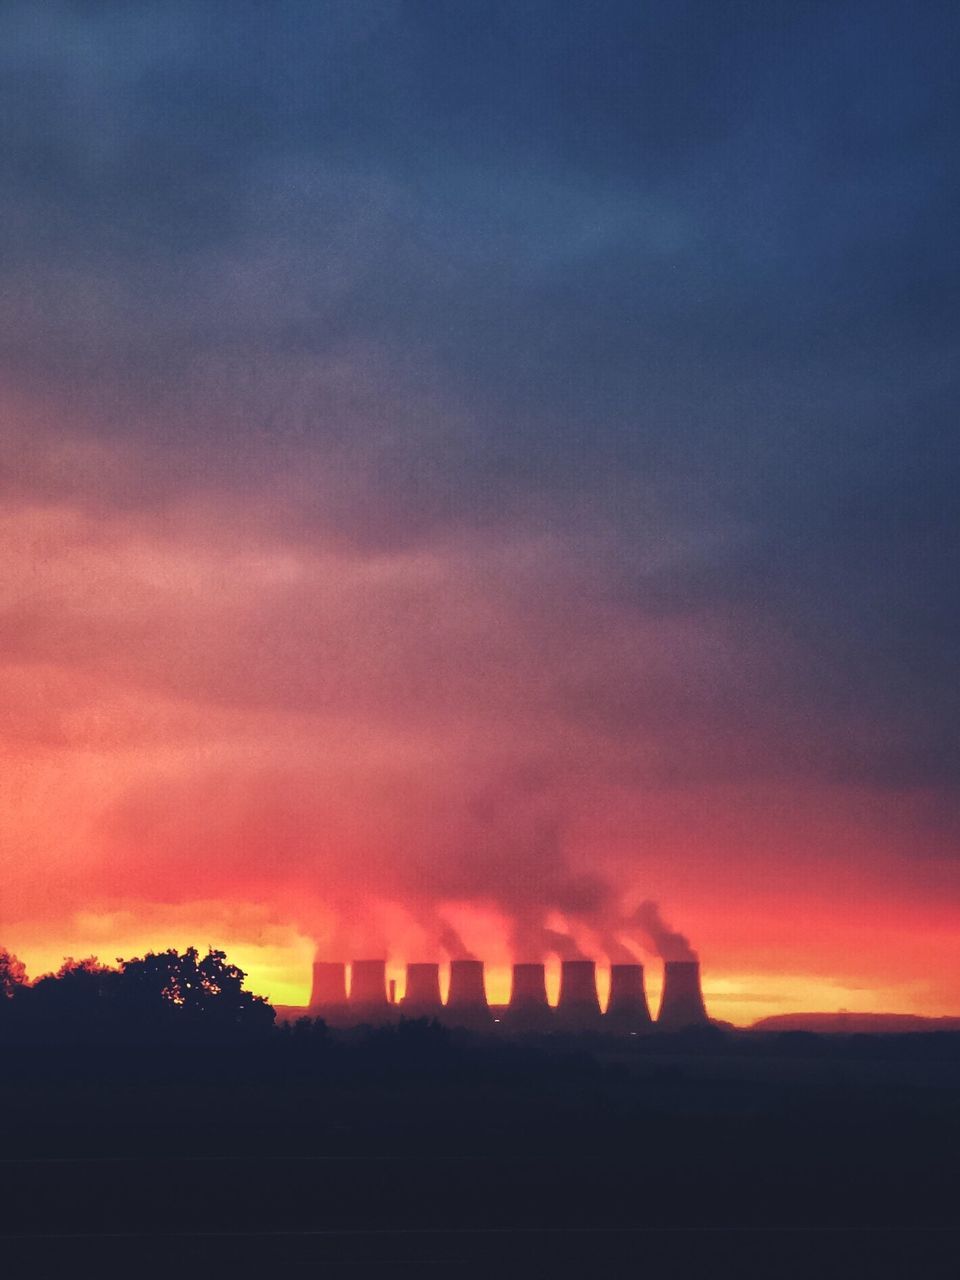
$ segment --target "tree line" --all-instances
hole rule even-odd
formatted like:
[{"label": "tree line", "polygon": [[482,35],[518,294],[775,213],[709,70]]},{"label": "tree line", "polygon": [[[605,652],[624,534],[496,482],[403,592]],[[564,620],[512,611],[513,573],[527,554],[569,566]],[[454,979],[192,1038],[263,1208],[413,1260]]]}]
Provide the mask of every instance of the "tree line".
[{"label": "tree line", "polygon": [[24,965],[9,951],[0,947],[0,1037],[6,1040],[110,1040],[114,1039],[217,1040],[262,1036],[273,1028],[275,1013],[269,1002],[244,988],[245,972],[227,960],[225,952],[210,948],[204,956],[194,946],[180,952],[173,948],[106,965],[94,957],[78,960],[66,959],[58,971],[29,982]]}]

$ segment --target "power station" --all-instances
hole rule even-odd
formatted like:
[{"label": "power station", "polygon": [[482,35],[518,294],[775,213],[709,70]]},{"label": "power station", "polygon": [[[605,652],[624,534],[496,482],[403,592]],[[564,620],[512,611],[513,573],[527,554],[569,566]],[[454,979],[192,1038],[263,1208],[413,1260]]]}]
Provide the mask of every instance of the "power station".
[{"label": "power station", "polygon": [[350,985],[348,1001],[349,1007],[358,1022],[380,1020],[385,1019],[392,1009],[387,996],[386,969],[386,959],[381,959],[353,961],[350,966]]},{"label": "power station", "polygon": [[585,1029],[593,1025],[599,1026],[601,1013],[596,984],[596,962],[589,960],[563,960],[561,964],[561,979],[558,1003],[555,1012],[557,1023],[571,1029]]},{"label": "power station", "polygon": [[454,959],[450,965],[450,982],[447,1002],[440,1017],[449,1024],[477,1028],[488,1024],[491,1019],[485,988],[483,962],[475,959]]},{"label": "power station", "polygon": [[315,961],[313,965],[312,989],[308,1011],[311,1016],[319,1017],[331,1025],[340,1025],[350,1020],[347,1002],[346,965],[340,962]]},{"label": "power station", "polygon": [[668,960],[664,964],[662,994],[656,1022],[652,1019],[645,990],[644,967],[638,963],[619,963],[611,965],[609,998],[605,1012],[600,1009],[594,960],[562,960],[559,997],[555,1008],[548,1002],[545,964],[524,962],[513,964],[511,997],[507,1006],[490,1006],[486,995],[483,960],[453,959],[446,1003],[441,998],[440,965],[431,961],[407,964],[405,992],[398,1004],[393,1001],[393,983],[387,984],[386,959],[354,960],[349,967],[349,991],[345,963],[315,961],[308,1014],[340,1026],[390,1022],[394,1018],[434,1018],[448,1026],[481,1029],[498,1024],[520,1031],[605,1031],[623,1035],[648,1033],[655,1030],[674,1031],[710,1025],[702,994],[699,961]]},{"label": "power station", "polygon": [[440,991],[439,965],[435,963],[410,963],[406,969],[406,987],[403,999],[400,1003],[401,1014],[408,1017],[439,1017],[443,1010]]},{"label": "power station", "polygon": [[653,1025],[645,990],[643,965],[636,963],[618,963],[611,966],[611,977],[609,998],[605,1018],[607,1025],[627,1033],[647,1030]]},{"label": "power station", "polygon": [[657,1025],[663,1029],[674,1030],[703,1024],[709,1021],[702,995],[700,977],[700,967],[698,961],[666,961],[664,967],[664,980]]},{"label": "power station", "polygon": [[507,1024],[519,1028],[536,1030],[549,1028],[552,1011],[547,999],[545,965],[541,963],[514,963],[512,971],[511,1001],[504,1011]]}]

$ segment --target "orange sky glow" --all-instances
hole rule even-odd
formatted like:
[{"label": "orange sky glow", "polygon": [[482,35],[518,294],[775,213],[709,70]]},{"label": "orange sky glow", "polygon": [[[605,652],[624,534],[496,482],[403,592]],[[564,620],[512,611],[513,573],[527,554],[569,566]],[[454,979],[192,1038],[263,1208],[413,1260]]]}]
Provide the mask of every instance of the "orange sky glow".
[{"label": "orange sky glow", "polygon": [[[220,946],[249,973],[251,987],[283,1005],[306,1002],[313,953],[346,960],[384,953],[401,990],[404,961],[447,958],[438,938],[452,924],[469,950],[486,961],[489,999],[507,999],[511,959],[547,958],[554,997],[559,959],[518,940],[517,920],[553,914],[606,975],[609,935],[646,963],[652,1004],[658,995],[660,963],[642,934],[622,924],[641,899],[652,898],[701,955],[707,1004],[714,1016],[742,1025],[771,1013],[841,1009],[949,1015],[960,1009],[960,903],[948,832],[931,791],[811,778],[801,749],[768,775],[757,764],[778,734],[800,740],[803,726],[788,706],[755,742],[734,715],[684,720],[685,692],[706,697],[715,667],[737,664],[737,628],[726,618],[625,621],[615,613],[557,631],[554,547],[536,538],[493,549],[468,541],[421,551],[358,553],[328,533],[303,544],[252,512],[213,498],[164,515],[86,510],[76,502],[13,504],[1,521],[7,599],[0,689],[4,709],[1,943],[20,955],[34,976],[57,967],[64,955],[114,958],[172,945]],[[626,737],[597,720],[590,698],[615,696],[620,673],[649,698]],[[583,875],[599,877],[610,900],[600,914],[568,900]],[[737,766],[724,775],[706,765],[718,755]],[[50,444],[36,453],[48,468],[59,464]]]}]

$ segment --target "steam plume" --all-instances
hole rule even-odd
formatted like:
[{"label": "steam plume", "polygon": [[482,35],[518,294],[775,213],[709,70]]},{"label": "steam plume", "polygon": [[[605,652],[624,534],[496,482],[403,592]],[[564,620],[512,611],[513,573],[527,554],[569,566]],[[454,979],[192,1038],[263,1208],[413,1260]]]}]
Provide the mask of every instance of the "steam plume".
[{"label": "steam plume", "polygon": [[438,940],[440,946],[447,954],[451,960],[473,960],[477,958],[466,946],[461,936],[451,925],[444,923],[441,928]]},{"label": "steam plume", "polygon": [[544,928],[542,932],[543,944],[546,951],[556,953],[561,960],[580,960],[588,958],[583,952],[572,936],[552,929]]},{"label": "steam plume", "polygon": [[631,922],[642,931],[658,955],[665,961],[695,961],[699,958],[684,935],[671,929],[662,919],[658,904],[651,900],[643,901],[633,914]]}]

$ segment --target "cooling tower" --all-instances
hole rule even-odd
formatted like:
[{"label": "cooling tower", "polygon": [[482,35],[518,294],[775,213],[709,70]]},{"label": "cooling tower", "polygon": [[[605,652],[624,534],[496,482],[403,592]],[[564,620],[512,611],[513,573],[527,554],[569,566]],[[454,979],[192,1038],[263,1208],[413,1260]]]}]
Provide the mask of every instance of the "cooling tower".
[{"label": "cooling tower", "polygon": [[439,1016],[441,1008],[439,977],[439,965],[435,963],[413,963],[407,965],[405,994],[400,1006],[402,1014],[407,1017],[428,1017]]},{"label": "cooling tower", "polygon": [[652,1023],[645,991],[643,965],[633,963],[621,963],[611,965],[610,997],[604,1019],[604,1026],[614,1031],[627,1032],[649,1029]]},{"label": "cooling tower", "polygon": [[451,960],[448,997],[444,1012],[445,1019],[449,1022],[469,1026],[481,1025],[490,1021],[490,1013],[487,1003],[484,979],[484,962],[472,959]]},{"label": "cooling tower", "polygon": [[513,965],[513,978],[511,1000],[506,1012],[509,1023],[522,1029],[541,1029],[551,1024],[552,1012],[547,1000],[545,977],[545,966],[541,963],[518,963]]},{"label": "cooling tower", "polygon": [[694,1026],[707,1025],[709,1020],[704,1004],[700,984],[700,967],[698,961],[666,961],[664,965],[664,982],[657,1022],[658,1029],[673,1030]]},{"label": "cooling tower", "polygon": [[338,1009],[346,1004],[346,983],[345,964],[338,962],[315,961],[313,967],[313,981],[309,1007],[311,1011],[321,1012],[326,1009]]},{"label": "cooling tower", "polygon": [[568,1028],[584,1028],[599,1023],[600,1009],[596,986],[595,962],[590,960],[564,960],[561,964],[561,985],[556,1013],[558,1022]]},{"label": "cooling tower", "polygon": [[351,976],[349,1004],[352,1013],[360,1020],[367,1020],[377,1017],[386,1019],[390,1009],[387,999],[386,988],[386,960],[357,960],[351,963]]}]

